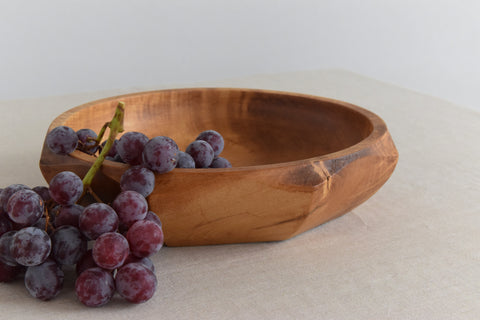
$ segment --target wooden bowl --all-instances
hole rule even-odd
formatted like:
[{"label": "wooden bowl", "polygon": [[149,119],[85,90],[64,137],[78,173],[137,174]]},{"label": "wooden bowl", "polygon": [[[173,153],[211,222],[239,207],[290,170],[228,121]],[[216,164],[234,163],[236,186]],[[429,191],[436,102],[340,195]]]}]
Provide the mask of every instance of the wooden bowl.
[{"label": "wooden bowl", "polygon": [[[230,160],[234,168],[220,169],[177,169],[165,174],[157,174],[155,190],[148,198],[150,209],[156,213],[163,222],[166,244],[171,246],[201,245],[282,240],[290,238],[348,212],[372,196],[388,179],[396,166],[398,154],[384,121],[372,112],[348,103],[320,97],[291,93],[249,89],[193,88],[136,93],[103,99],[82,105],[63,113],[53,121],[48,130],[61,125],[71,126],[74,130],[90,128],[98,132],[104,123],[111,119],[118,101],[126,102],[124,131],[139,131],[150,137],[164,135],[174,139],[182,151],[201,131],[212,129],[221,133],[225,140],[225,148],[221,155]],[[71,170],[83,177],[95,158],[77,151],[68,156],[55,155],[44,145],[40,161],[41,170],[47,182],[59,171]],[[106,160],[92,186],[95,192],[108,204],[119,191],[118,181],[128,165]]]}]

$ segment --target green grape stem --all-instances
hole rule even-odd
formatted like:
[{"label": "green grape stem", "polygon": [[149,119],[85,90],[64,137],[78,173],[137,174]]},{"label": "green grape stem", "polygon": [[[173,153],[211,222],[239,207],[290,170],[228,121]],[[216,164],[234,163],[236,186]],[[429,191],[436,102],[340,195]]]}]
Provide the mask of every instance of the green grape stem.
[{"label": "green grape stem", "polygon": [[110,122],[108,122],[104,124],[99,133],[97,137],[97,139],[93,139],[92,137],[92,141],[95,141],[95,146],[101,145],[100,144],[101,142],[105,133],[106,129],[106,128],[110,126]]},{"label": "green grape stem", "polygon": [[93,179],[101,167],[106,156],[110,150],[113,145],[116,138],[117,134],[123,132],[124,129],[123,124],[124,120],[125,104],[124,102],[119,102],[116,108],[115,113],[111,121],[106,123],[103,127],[98,137],[100,140],[103,136],[107,127],[110,129],[108,138],[106,143],[104,147],[87,173],[82,180],[84,188],[84,194],[89,191],[96,199],[96,200],[101,202],[92,190],[91,186]]}]

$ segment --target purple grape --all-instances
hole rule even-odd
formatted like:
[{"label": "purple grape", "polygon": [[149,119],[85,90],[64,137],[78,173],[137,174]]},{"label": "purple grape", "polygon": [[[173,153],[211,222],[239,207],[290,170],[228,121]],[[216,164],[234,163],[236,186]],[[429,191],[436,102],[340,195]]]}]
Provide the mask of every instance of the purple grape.
[{"label": "purple grape", "polygon": [[147,268],[153,272],[155,272],[155,268],[153,263],[150,258],[146,257],[138,257],[130,253],[124,263],[124,265],[126,265],[130,263],[140,263],[147,267]]},{"label": "purple grape", "polygon": [[220,157],[216,158],[215,158],[212,163],[209,167],[212,168],[228,168],[232,167],[232,166],[228,160],[224,158]]},{"label": "purple grape", "polygon": [[81,196],[83,192],[83,183],[79,176],[74,173],[70,171],[63,171],[54,176],[50,182],[49,190],[51,196],[56,203],[63,205],[71,205],[75,203]]},{"label": "purple grape", "polygon": [[38,228],[32,227],[27,227],[20,230],[14,234],[11,244],[11,252],[12,256],[18,264],[25,266],[33,266],[38,265],[45,261],[51,252],[51,240],[46,232]]},{"label": "purple grape", "polygon": [[92,255],[92,249],[88,249],[84,254],[79,260],[76,264],[76,272],[77,276],[81,274],[84,271],[91,268],[98,267],[98,266],[95,262]]},{"label": "purple grape", "polygon": [[76,132],[79,142],[78,146],[78,150],[89,154],[93,154],[98,150],[98,146],[96,146],[96,143],[97,135],[93,130],[89,129],[81,129]]},{"label": "purple grape", "polygon": [[154,188],[155,182],[155,176],[153,172],[149,169],[138,166],[132,167],[126,170],[123,174],[120,181],[120,186],[123,192],[129,190],[139,192],[144,198],[151,194]]},{"label": "purple grape", "polygon": [[7,213],[10,219],[15,223],[22,226],[29,226],[33,224],[37,221],[42,217],[44,209],[44,202],[40,195],[32,190],[24,189],[16,192],[12,195],[8,201],[7,206]]},{"label": "purple grape", "polygon": [[147,301],[154,295],[157,284],[157,280],[155,274],[144,265],[140,263],[130,263],[118,269],[115,280],[116,288],[119,294],[128,301],[134,303],[142,303]]},{"label": "purple grape", "polygon": [[162,228],[160,227],[154,222],[146,220],[141,220],[134,223],[130,228],[127,233],[126,237],[130,246],[130,250],[135,256],[142,257],[147,257],[157,252],[162,248],[164,239]]},{"label": "purple grape", "polygon": [[54,208],[53,211],[55,215],[55,226],[58,227],[65,225],[70,225],[79,228],[79,218],[81,214],[85,208],[82,205],[74,204],[69,206],[59,205]]},{"label": "purple grape", "polygon": [[157,136],[148,141],[148,142],[145,146],[142,156],[144,165],[148,168],[157,173],[164,173],[168,172],[172,170],[176,167],[177,158],[179,149],[175,141],[168,137],[162,136]]},{"label": "purple grape", "polygon": [[49,234],[52,232],[53,232],[53,226],[50,224],[47,225],[46,217],[44,216],[43,216],[32,225],[30,226],[35,227],[44,230]]},{"label": "purple grape", "polygon": [[[115,158],[118,154],[117,147],[118,143],[118,139],[115,139],[112,146],[111,147],[109,151],[106,155],[106,157]],[[102,149],[104,148],[107,142],[107,140],[105,140],[101,145]]]},{"label": "purple grape", "polygon": [[148,211],[146,216],[145,219],[146,220],[154,222],[160,227],[162,228],[162,223],[158,215],[151,211]]},{"label": "purple grape", "polygon": [[113,157],[107,156],[105,159],[107,160],[116,162],[121,163],[126,163],[120,156],[120,154],[119,156],[118,154]]},{"label": "purple grape", "polygon": [[44,301],[49,300],[58,295],[63,286],[64,273],[54,260],[48,259],[40,265],[28,267],[25,276],[25,286],[30,294],[34,297]]},{"label": "purple grape", "polygon": [[84,209],[79,218],[79,228],[85,236],[93,240],[97,239],[100,235],[105,233],[110,232],[116,231],[119,225],[119,219],[117,214],[114,209],[106,204],[102,203],[94,203],[89,205]]},{"label": "purple grape", "polygon": [[201,140],[205,141],[210,144],[214,152],[214,156],[217,157],[223,151],[224,147],[224,140],[222,136],[217,132],[213,130],[208,130],[199,134],[196,140]]},{"label": "purple grape", "polygon": [[48,148],[53,152],[57,154],[62,154],[64,155],[72,153],[77,147],[78,139],[77,135],[75,131],[69,127],[65,126],[60,126],[55,128],[47,134],[46,141]]},{"label": "purple grape", "polygon": [[191,155],[187,153],[182,151],[178,151],[178,158],[176,167],[179,168],[195,168],[195,162],[191,156]]},{"label": "purple grape", "polygon": [[45,186],[37,186],[32,189],[34,191],[41,196],[45,203],[46,202],[51,201],[52,199],[49,192],[49,188]]},{"label": "purple grape", "polygon": [[139,132],[126,132],[119,140],[117,146],[117,151],[123,161],[131,165],[140,165],[142,162],[142,153],[146,144],[148,141],[148,137],[143,134]]},{"label": "purple grape", "polygon": [[20,273],[21,273],[22,269],[20,266],[12,266],[4,263],[0,261],[0,283],[5,282],[9,282],[15,280]]},{"label": "purple grape", "polygon": [[0,203],[2,206],[3,212],[7,213],[7,206],[9,198],[16,192],[20,190],[29,189],[27,190],[31,189],[27,186],[22,184],[12,184],[5,188],[4,188],[0,194]]},{"label": "purple grape", "polygon": [[112,274],[109,272],[97,267],[95,268],[91,268],[82,272],[76,280],[75,285],[75,290],[78,300],[86,306],[91,307],[99,307],[108,303],[113,298],[115,291],[115,283]]},{"label": "purple grape", "polygon": [[82,235],[78,228],[72,226],[66,225],[58,228],[53,232],[51,236],[52,246],[52,253],[54,258],[59,264],[64,265],[73,265],[77,263],[87,250],[87,241]]},{"label": "purple grape", "polygon": [[186,152],[191,155],[195,162],[195,168],[205,168],[209,167],[212,162],[214,158],[214,152],[211,146],[205,141],[201,140],[197,140],[188,145]]},{"label": "purple grape", "polygon": [[12,266],[17,266],[18,264],[15,259],[12,255],[12,245],[13,237],[16,233],[18,231],[9,231],[5,233],[0,237],[0,261],[5,264]]},{"label": "purple grape", "polygon": [[123,265],[129,253],[129,246],[128,242],[126,238],[120,234],[115,232],[110,232],[100,235],[96,240],[93,246],[92,251],[92,256],[96,264],[100,267],[106,269],[112,270],[117,268]]},{"label": "purple grape", "polygon": [[12,230],[13,226],[12,227],[12,223],[10,220],[6,215],[2,214],[1,216],[0,214],[0,236],[1,236],[7,232]]},{"label": "purple grape", "polygon": [[115,199],[112,204],[113,209],[117,212],[121,225],[128,228],[132,225],[135,221],[144,219],[147,213],[148,209],[148,204],[145,198],[139,193],[135,191],[122,191]]}]

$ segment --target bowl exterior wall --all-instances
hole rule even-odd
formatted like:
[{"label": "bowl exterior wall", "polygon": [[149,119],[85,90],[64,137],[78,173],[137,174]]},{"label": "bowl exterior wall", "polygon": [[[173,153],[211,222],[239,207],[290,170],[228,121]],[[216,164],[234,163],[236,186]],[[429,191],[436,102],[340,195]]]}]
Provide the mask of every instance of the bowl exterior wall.
[{"label": "bowl exterior wall", "polygon": [[[345,214],[372,196],[388,179],[396,166],[399,155],[383,120],[365,110],[365,117],[370,119],[374,130],[367,138],[347,149],[314,158],[271,165],[250,166],[227,169],[176,169],[166,174],[157,174],[155,190],[148,198],[150,209],[161,218],[164,230],[166,246],[203,245],[285,240],[318,226],[325,222]],[[48,183],[56,173],[67,170],[72,171],[83,177],[93,162],[94,158],[78,151],[72,156],[54,155],[45,144],[42,151],[39,167]],[[107,203],[111,203],[119,190],[118,183],[127,165],[107,161],[102,167],[92,186],[93,191]],[[75,119],[76,112],[84,107],[91,109],[95,102],[70,110],[53,121],[49,130],[64,123],[66,118]],[[118,97],[99,102],[113,106]],[[345,103],[342,107],[351,107],[357,112],[364,112],[359,108]]]}]

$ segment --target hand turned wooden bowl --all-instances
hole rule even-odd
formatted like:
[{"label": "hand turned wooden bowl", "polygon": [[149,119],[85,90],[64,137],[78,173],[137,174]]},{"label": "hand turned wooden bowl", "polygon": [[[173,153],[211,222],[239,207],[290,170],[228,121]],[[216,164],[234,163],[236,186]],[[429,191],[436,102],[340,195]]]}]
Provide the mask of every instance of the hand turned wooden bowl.
[{"label": "hand turned wooden bowl", "polygon": [[[290,238],[346,213],[372,196],[388,179],[396,166],[398,154],[384,121],[372,112],[351,104],[326,98],[300,94],[250,89],[195,88],[166,90],[129,94],[96,101],[76,107],[58,116],[52,123],[48,130],[61,125],[71,126],[74,130],[89,128],[98,132],[104,123],[110,120],[119,101],[125,101],[125,131],[140,131],[150,138],[161,135],[173,138],[183,151],[202,131],[212,129],[221,133],[225,141],[225,148],[221,155],[230,160],[234,168],[218,169],[177,169],[165,174],[157,174],[155,190],[148,198],[149,206],[162,220],[166,246],[202,245],[282,240]],[[83,177],[95,158],[79,151],[67,156],[55,155],[44,145],[40,162],[41,171],[48,182],[59,171],[71,170]],[[129,165],[106,160],[91,187],[107,204],[118,194],[120,177]]]}]

